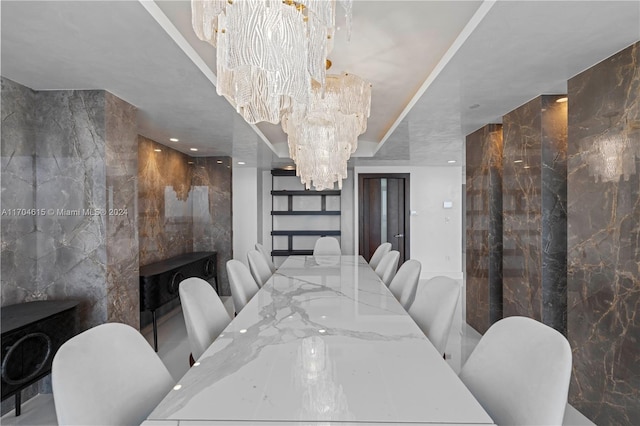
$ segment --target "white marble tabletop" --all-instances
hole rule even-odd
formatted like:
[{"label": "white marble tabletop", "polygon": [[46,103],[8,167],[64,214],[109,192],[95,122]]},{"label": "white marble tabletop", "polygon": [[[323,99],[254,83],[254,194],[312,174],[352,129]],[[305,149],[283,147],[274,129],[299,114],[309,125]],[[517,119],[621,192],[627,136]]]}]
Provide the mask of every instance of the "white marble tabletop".
[{"label": "white marble tabletop", "polygon": [[357,256],[321,258],[299,256],[289,258],[246,306],[151,414],[144,425],[261,424],[364,424],[439,424],[494,424],[491,419],[365,261]]}]

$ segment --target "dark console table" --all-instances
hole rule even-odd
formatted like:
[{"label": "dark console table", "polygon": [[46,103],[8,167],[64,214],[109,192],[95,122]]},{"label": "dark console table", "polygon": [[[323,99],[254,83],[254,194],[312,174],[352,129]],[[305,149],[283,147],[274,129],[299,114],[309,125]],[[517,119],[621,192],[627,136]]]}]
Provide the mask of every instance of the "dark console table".
[{"label": "dark console table", "polygon": [[15,410],[16,416],[20,416],[21,396],[21,391],[50,373],[53,358],[62,344],[77,333],[76,309],[78,301],[52,301],[35,301],[6,306],[1,308],[1,338],[2,342],[1,387],[1,396],[3,400],[15,394]]},{"label": "dark console table", "polygon": [[218,292],[217,267],[217,257],[216,252],[195,252],[181,255],[140,267],[139,271],[140,279],[140,311],[148,310],[152,312],[154,348],[157,353],[157,328],[156,309],[179,296],[178,287],[181,281],[190,277],[198,277],[207,280],[215,278],[215,288]]}]

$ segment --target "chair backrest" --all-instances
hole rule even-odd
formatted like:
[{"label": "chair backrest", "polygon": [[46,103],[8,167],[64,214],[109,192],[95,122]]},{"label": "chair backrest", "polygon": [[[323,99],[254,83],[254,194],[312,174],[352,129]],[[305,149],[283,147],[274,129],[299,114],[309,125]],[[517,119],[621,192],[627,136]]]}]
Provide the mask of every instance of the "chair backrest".
[{"label": "chair backrest", "polygon": [[415,297],[421,271],[421,262],[412,259],[405,262],[399,269],[389,285],[389,288],[392,293],[405,309],[408,309]]},{"label": "chair backrest", "polygon": [[226,265],[234,307],[236,313],[240,312],[241,310],[252,297],[257,293],[259,289],[255,281],[247,267],[241,262],[231,258]]},{"label": "chair backrest", "polygon": [[392,280],[396,273],[399,260],[399,252],[395,250],[392,250],[386,254],[385,254],[378,265],[375,270],[376,274],[380,277],[386,286],[389,286]]},{"label": "chair backrest", "polygon": [[444,354],[450,331],[460,292],[460,284],[455,280],[451,278],[443,276],[437,276],[419,284],[414,301],[409,308],[408,312],[440,354]]},{"label": "chair backrest", "polygon": [[139,332],[130,326],[119,323],[106,323],[88,330],[72,338],[63,344],[57,352],[52,363],[52,384],[57,420],[59,425],[126,425],[139,424],[144,421],[166,394],[170,391],[174,381],[167,369],[149,344]]},{"label": "chair backrest", "polygon": [[231,320],[219,296],[208,282],[200,278],[192,277],[182,281],[179,286],[179,294],[189,342],[193,359],[197,360],[219,335],[230,322]]},{"label": "chair backrest", "polygon": [[566,338],[554,329],[532,319],[524,317],[508,317],[497,322],[485,333],[461,370],[460,377],[497,425],[514,425],[518,424],[543,425],[562,425],[567,400],[572,364],[572,355],[570,346]]},{"label": "chair backrest", "polygon": [[255,249],[261,253],[267,263],[272,274],[276,272],[276,268],[272,260],[270,255],[267,250],[266,250],[262,244],[256,243],[255,245]]},{"label": "chair backrest", "polygon": [[371,257],[369,262],[370,267],[375,270],[382,258],[390,251],[392,247],[391,243],[386,242],[379,245]]},{"label": "chair backrest", "polygon": [[340,245],[337,239],[332,237],[320,237],[316,242],[314,247],[313,256],[337,256],[341,255],[341,250]]},{"label": "chair backrest", "polygon": [[267,280],[272,276],[272,273],[262,254],[256,250],[250,250],[247,254],[247,258],[249,265],[250,272],[259,287],[262,287]]}]

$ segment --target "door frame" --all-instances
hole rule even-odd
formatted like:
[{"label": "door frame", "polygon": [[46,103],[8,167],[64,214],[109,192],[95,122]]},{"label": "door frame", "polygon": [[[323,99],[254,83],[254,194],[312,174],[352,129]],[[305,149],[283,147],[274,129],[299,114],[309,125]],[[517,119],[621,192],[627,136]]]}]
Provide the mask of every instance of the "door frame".
[{"label": "door frame", "polygon": [[377,178],[392,178],[403,179],[404,185],[404,222],[405,226],[403,239],[404,245],[405,261],[410,259],[410,185],[410,173],[358,173],[358,229],[358,254],[364,246],[364,230],[362,225],[364,222],[364,193],[363,189],[364,185],[364,179]]}]

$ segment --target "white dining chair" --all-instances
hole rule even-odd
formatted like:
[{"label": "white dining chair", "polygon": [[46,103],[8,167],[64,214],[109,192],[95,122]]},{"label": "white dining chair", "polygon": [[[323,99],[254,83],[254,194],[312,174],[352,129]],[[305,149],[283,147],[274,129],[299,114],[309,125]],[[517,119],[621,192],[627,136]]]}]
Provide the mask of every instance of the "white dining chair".
[{"label": "white dining chair", "polygon": [[214,341],[231,321],[230,317],[220,298],[212,286],[205,280],[195,277],[191,277],[182,281],[179,286],[179,294],[191,352],[190,359],[190,366],[194,363]]},{"label": "white dining chair", "polygon": [[421,271],[421,263],[416,260],[412,259],[407,261],[400,267],[389,285],[389,289],[396,298],[405,309],[408,309],[412,302],[414,301],[419,280]]},{"label": "white dining chair", "polygon": [[387,242],[380,244],[374,252],[369,261],[370,267],[375,270],[382,258],[390,251],[392,247],[391,243]]},{"label": "white dining chair", "polygon": [[259,287],[262,287],[267,280],[272,276],[272,273],[262,254],[256,250],[250,250],[247,254],[247,258],[251,274]]},{"label": "white dining chair", "polygon": [[150,345],[138,331],[130,326],[119,323],[106,323],[87,330],[65,342],[56,353],[52,365],[52,389],[58,425],[137,425],[143,422],[174,385],[174,381],[167,369]]},{"label": "white dining chair", "polygon": [[384,255],[377,267],[376,266],[375,273],[379,276],[386,286],[389,286],[392,280],[396,273],[399,260],[399,252],[395,250],[391,250],[391,251]]},{"label": "white dining chair", "polygon": [[316,240],[313,252],[313,256],[341,256],[341,250],[340,245],[337,239],[332,237],[322,237]]},{"label": "white dining chair", "polygon": [[462,368],[459,376],[497,425],[562,425],[567,400],[572,364],[572,352],[568,341],[561,333],[533,319],[515,316],[502,319],[491,326],[483,336]]},{"label": "white dining chair", "polygon": [[247,267],[241,262],[232,258],[231,260],[227,261],[226,265],[235,313],[239,313],[249,300],[258,292],[259,288]]},{"label": "white dining chair", "polygon": [[266,250],[262,244],[256,243],[255,245],[255,249],[259,251],[263,256],[272,274],[275,273],[277,268],[275,266],[270,255],[267,250]]},{"label": "white dining chair", "polygon": [[419,284],[416,294],[415,299],[407,311],[441,355],[444,355],[453,319],[460,293],[460,284],[455,280],[451,278],[443,276],[437,276]]}]

